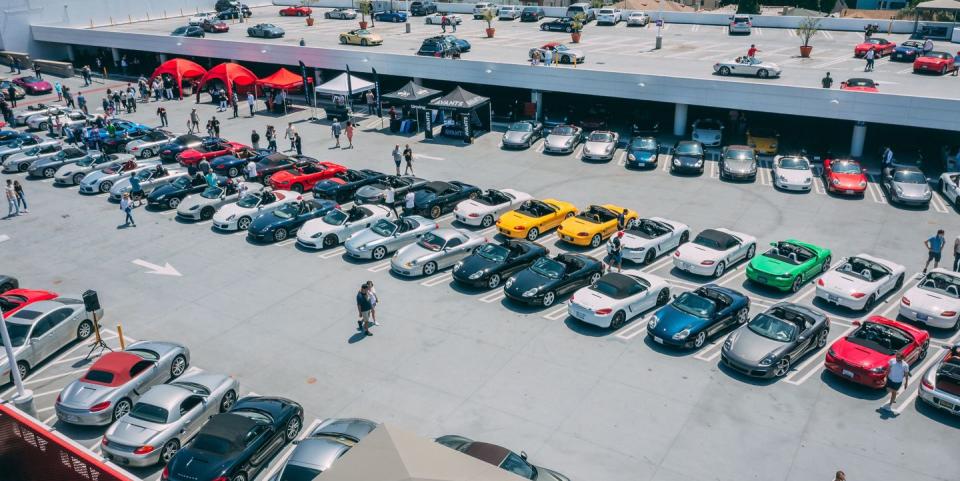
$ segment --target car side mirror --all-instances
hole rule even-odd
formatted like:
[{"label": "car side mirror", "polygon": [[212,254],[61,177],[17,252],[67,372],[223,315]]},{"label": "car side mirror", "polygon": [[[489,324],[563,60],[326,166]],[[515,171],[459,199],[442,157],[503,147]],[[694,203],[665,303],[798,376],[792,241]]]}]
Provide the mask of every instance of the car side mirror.
[{"label": "car side mirror", "polygon": [[673,299],[677,299],[678,297],[678,295],[677,294],[673,294],[672,297]]},{"label": "car side mirror", "polygon": [[777,245],[777,243],[775,242],[770,242],[769,245],[776,247]]},{"label": "car side mirror", "polygon": [[798,337],[798,341],[802,342],[807,340],[807,336],[802,334],[799,336]]},{"label": "car side mirror", "polygon": [[521,451],[520,455],[522,459],[526,460],[527,458],[528,457],[526,452],[525,451]]}]

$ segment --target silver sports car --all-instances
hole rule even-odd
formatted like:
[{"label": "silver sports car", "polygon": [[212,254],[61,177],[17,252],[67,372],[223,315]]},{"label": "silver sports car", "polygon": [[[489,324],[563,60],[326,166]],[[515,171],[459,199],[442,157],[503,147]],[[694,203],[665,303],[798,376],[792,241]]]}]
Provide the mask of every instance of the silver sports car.
[{"label": "silver sports car", "polygon": [[116,168],[110,167],[88,173],[82,180],[80,184],[79,192],[85,194],[108,193],[115,183],[144,170],[154,170],[159,163],[159,160],[144,160],[124,163]]},{"label": "silver sports car", "polygon": [[58,396],[55,406],[57,416],[62,422],[78,425],[107,425],[129,413],[135,401],[152,386],[178,377],[185,372],[189,364],[190,354],[186,347],[178,343],[155,341],[141,341],[129,345],[125,350],[106,353],[93,363],[85,374],[65,387]]},{"label": "silver sports car", "polygon": [[[55,299],[35,302],[22,308],[5,319],[13,350],[21,377],[24,377],[36,366],[74,340],[82,340],[88,338],[93,331],[93,323],[82,302],[75,297],[62,296]],[[0,383],[10,378],[10,367],[5,353],[0,350]],[[96,314],[102,317],[102,310]]]},{"label": "silver sports car", "polygon": [[543,135],[543,127],[542,123],[528,120],[516,122],[510,125],[507,131],[504,133],[501,141],[504,148],[528,148]]},{"label": "silver sports car", "polygon": [[598,131],[592,131],[587,138],[581,156],[582,160],[612,160],[615,154],[619,138],[619,134],[611,131]]},{"label": "silver sports car", "polygon": [[785,302],[779,302],[730,334],[725,341],[721,351],[721,357],[724,365],[749,376],[765,378],[784,377],[791,371],[791,367],[797,363],[806,355],[825,347],[828,339],[830,324],[828,317],[821,312],[811,308]]},{"label": "silver sports car", "polygon": [[66,109],[62,106],[54,105],[41,104],[31,105],[22,110],[15,112],[12,124],[14,126],[21,126],[26,125],[27,119],[33,115],[50,113],[51,112],[58,112]]},{"label": "silver sports car", "polygon": [[932,192],[925,174],[915,167],[896,166],[898,167],[883,169],[881,185],[886,192],[892,203],[911,205],[927,205],[931,200]]},{"label": "silver sports car", "polygon": [[142,159],[148,158],[153,156],[159,152],[161,146],[174,140],[178,136],[163,129],[155,129],[134,140],[129,141],[124,147],[125,152],[132,154]]},{"label": "silver sports car", "polygon": [[3,163],[3,173],[8,173],[24,172],[28,171],[32,163],[41,159],[53,156],[62,150],[64,144],[56,143],[39,146],[30,149],[10,156]]},{"label": "silver sports car", "polygon": [[17,154],[37,148],[45,148],[49,146],[58,145],[62,144],[60,140],[42,139],[38,141],[36,138],[32,138],[24,140],[20,140],[0,147],[0,165],[8,159]]},{"label": "silver sports car", "polygon": [[439,225],[435,222],[420,216],[413,215],[396,220],[380,220],[370,228],[359,232],[345,242],[344,246],[348,255],[355,258],[381,260],[388,254],[406,245],[414,242],[425,234],[438,229]]},{"label": "silver sports car", "polygon": [[296,443],[297,446],[278,473],[268,481],[299,481],[312,480],[331,467],[335,461],[377,427],[377,423],[369,420],[357,418],[348,418],[344,419],[326,419],[304,438]]},{"label": "silver sports car", "polygon": [[429,232],[423,235],[418,242],[400,248],[393,257],[391,261],[391,267],[392,271],[403,276],[429,276],[441,269],[452,266],[472,253],[474,249],[486,243],[487,239],[481,236],[472,235],[456,229],[445,228]]},{"label": "silver sports car", "polygon": [[169,184],[180,178],[188,176],[188,171],[176,169],[170,170],[162,167],[159,163],[155,168],[140,171],[130,177],[117,181],[110,190],[110,200],[119,202],[123,194],[131,191],[131,177],[135,177],[139,180],[141,189],[144,197],[158,187]]},{"label": "silver sports car", "polygon": [[87,158],[90,154],[86,151],[75,147],[68,147],[47,156],[43,156],[30,164],[27,171],[29,177],[34,177],[53,178],[57,170],[64,165],[75,163]]},{"label": "silver sports car", "polygon": [[758,58],[743,56],[727,62],[718,62],[713,67],[714,72],[722,76],[734,75],[755,76],[760,78],[779,77],[782,72],[781,67],[774,63],[769,62],[765,62]]},{"label": "silver sports car", "polygon": [[[209,187],[198,195],[190,195],[183,199],[177,207],[177,216],[182,219],[195,220],[211,219],[220,207],[239,201],[242,194],[251,200],[255,206],[259,206],[259,197],[252,195],[261,192],[264,188],[263,184],[242,182],[238,183],[224,180],[216,187]],[[256,201],[252,197],[257,197]]]},{"label": "silver sports car", "polygon": [[545,139],[544,151],[554,153],[571,153],[582,140],[582,128],[572,125],[558,125],[552,129]]},{"label": "silver sports car", "polygon": [[89,152],[87,157],[77,162],[64,165],[59,168],[54,174],[54,183],[58,185],[76,185],[80,184],[86,175],[91,172],[102,169],[112,167],[118,167],[129,162],[134,160],[134,157],[128,154],[104,154],[97,152]]},{"label": "silver sports car", "polygon": [[379,203],[383,201],[385,191],[390,188],[394,189],[395,200],[399,202],[408,190],[415,190],[428,182],[424,179],[411,176],[401,176],[387,175],[377,182],[359,188],[354,195],[354,201],[356,204],[375,203]]},{"label": "silver sports car", "polygon": [[175,381],[150,388],[136,403],[130,412],[117,420],[106,432],[101,443],[103,455],[108,459],[120,465],[139,467],[169,462],[180,447],[193,437],[212,415],[228,411],[237,400],[239,389],[238,381],[226,375],[200,371],[184,375]]}]

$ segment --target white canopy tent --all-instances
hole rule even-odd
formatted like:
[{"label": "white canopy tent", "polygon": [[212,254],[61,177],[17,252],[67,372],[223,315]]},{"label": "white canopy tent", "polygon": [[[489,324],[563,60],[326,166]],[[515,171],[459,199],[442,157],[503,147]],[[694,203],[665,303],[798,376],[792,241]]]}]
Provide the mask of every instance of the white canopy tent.
[{"label": "white canopy tent", "polygon": [[348,87],[348,74],[343,73],[329,81],[317,86],[314,92],[335,95],[347,95],[352,92],[354,94],[371,90],[375,88],[375,84],[373,83],[352,75],[349,76],[350,82]]}]

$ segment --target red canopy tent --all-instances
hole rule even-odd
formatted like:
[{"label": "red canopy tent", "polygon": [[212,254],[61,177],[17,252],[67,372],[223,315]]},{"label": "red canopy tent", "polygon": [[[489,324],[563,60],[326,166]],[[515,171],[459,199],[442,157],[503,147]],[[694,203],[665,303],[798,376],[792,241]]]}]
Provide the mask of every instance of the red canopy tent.
[{"label": "red canopy tent", "polygon": [[179,90],[182,92],[182,80],[185,78],[189,79],[202,77],[207,73],[206,69],[194,62],[184,59],[177,58],[165,62],[155,69],[150,78],[152,80],[156,77],[165,74],[171,75],[175,80]]},{"label": "red canopy tent", "polygon": [[232,96],[233,85],[250,85],[256,83],[257,77],[248,69],[236,63],[222,63],[210,69],[200,80],[200,88],[202,88],[211,80],[217,79],[223,82],[228,96]]},{"label": "red canopy tent", "polygon": [[[284,68],[280,68],[277,72],[261,79],[257,81],[258,85],[271,88],[288,91],[296,91],[302,89],[302,77]],[[308,82],[313,81],[309,77]]]}]

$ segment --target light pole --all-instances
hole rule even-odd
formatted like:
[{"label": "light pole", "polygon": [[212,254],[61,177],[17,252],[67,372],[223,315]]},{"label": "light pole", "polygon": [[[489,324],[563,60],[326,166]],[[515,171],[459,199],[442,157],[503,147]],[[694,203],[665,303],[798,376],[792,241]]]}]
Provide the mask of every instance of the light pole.
[{"label": "light pole", "polygon": [[33,402],[33,395],[32,391],[24,388],[10,339],[3,313],[0,307],[0,332],[6,353],[8,363],[13,381],[17,389],[17,395],[13,397],[14,404],[17,408],[33,417],[37,417]]},{"label": "light pole", "polygon": [[655,49],[662,49],[662,28],[663,24],[662,7],[662,0],[658,0],[658,10],[657,29],[656,42]]}]

